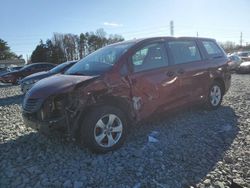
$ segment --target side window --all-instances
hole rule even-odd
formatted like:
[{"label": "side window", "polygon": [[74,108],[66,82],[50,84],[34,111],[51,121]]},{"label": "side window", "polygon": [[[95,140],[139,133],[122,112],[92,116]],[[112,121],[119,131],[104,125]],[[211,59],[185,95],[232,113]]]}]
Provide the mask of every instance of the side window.
[{"label": "side window", "polygon": [[48,69],[51,68],[51,65],[47,65],[46,64],[42,65],[43,70],[44,69]]},{"label": "side window", "polygon": [[39,69],[41,69],[46,70],[51,68],[52,66],[48,64],[49,65],[45,64],[41,64],[39,67]]},{"label": "side window", "polygon": [[207,53],[210,57],[219,57],[223,55],[222,51],[221,50],[217,44],[215,42],[211,41],[202,41],[202,43]]},{"label": "side window", "polygon": [[199,52],[199,50],[195,42],[193,41],[169,41],[168,44],[169,48],[174,60],[174,63],[177,64],[187,63],[195,61],[199,61],[201,60],[201,56]]},{"label": "side window", "polygon": [[148,45],[137,51],[136,51],[132,57],[132,63],[134,68],[134,72],[138,72],[142,71],[149,70],[162,67],[169,65],[168,64],[167,56],[165,48],[164,43],[156,43]]},{"label": "side window", "polygon": [[29,67],[29,70],[32,71],[36,70],[36,68],[37,70],[36,65],[33,65]]},{"label": "side window", "polygon": [[38,65],[34,66],[35,71],[36,70],[39,70],[43,68],[43,66],[41,65]]}]

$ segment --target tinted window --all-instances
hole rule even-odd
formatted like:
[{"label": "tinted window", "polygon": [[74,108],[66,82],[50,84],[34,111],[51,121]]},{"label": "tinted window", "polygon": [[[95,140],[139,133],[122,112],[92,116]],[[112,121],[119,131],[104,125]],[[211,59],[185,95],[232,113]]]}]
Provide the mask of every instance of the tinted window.
[{"label": "tinted window", "polygon": [[239,52],[238,55],[244,57],[248,57],[249,53],[247,52]]},{"label": "tinted window", "polygon": [[33,65],[28,68],[29,70],[33,70],[37,69],[38,65]]},{"label": "tinted window", "polygon": [[223,55],[222,51],[221,50],[217,44],[215,42],[211,41],[202,41],[203,46],[204,46],[206,51],[210,57],[219,57]]},{"label": "tinted window", "polygon": [[173,57],[174,61],[175,64],[179,64],[191,62],[196,61],[200,61],[201,59],[201,57],[197,45],[196,47],[196,43],[193,41],[170,41],[172,42],[168,42],[168,45],[171,53]]},{"label": "tinted window", "polygon": [[132,61],[134,68],[134,72],[136,72],[153,69],[163,67],[168,65],[166,52],[165,47],[163,43],[154,43],[156,44],[152,44],[148,45],[137,51],[136,51],[132,57]]},{"label": "tinted window", "polygon": [[50,70],[50,72],[54,74],[59,73],[64,71],[73,65],[75,63],[63,63],[61,64],[60,64]]},{"label": "tinted window", "polygon": [[39,68],[42,68],[49,69],[53,67],[53,65],[47,64],[41,64]]}]

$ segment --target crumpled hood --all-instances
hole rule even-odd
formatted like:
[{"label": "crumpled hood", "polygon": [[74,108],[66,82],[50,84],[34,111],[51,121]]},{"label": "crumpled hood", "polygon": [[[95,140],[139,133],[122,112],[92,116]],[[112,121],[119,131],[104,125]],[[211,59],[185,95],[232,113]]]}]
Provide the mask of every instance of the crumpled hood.
[{"label": "crumpled hood", "polygon": [[55,75],[41,80],[39,81],[27,92],[25,97],[32,98],[36,98],[45,99],[52,95],[66,93],[72,91],[76,85],[80,83],[91,79],[96,77],[98,76],[88,76],[70,75]]},{"label": "crumpled hood", "polygon": [[240,66],[245,67],[246,66],[250,66],[250,61],[247,61],[242,63],[241,62]]},{"label": "crumpled hood", "polygon": [[30,75],[21,80],[21,82],[23,82],[31,80],[39,80],[47,77],[51,75],[53,75],[48,71],[41,71],[43,72],[38,72]]}]

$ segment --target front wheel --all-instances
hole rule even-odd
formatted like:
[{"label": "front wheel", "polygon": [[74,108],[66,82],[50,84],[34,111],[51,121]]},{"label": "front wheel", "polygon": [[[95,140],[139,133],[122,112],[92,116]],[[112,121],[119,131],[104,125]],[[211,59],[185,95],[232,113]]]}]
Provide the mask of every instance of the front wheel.
[{"label": "front wheel", "polygon": [[102,107],[97,107],[87,115],[81,125],[81,136],[80,140],[81,144],[86,146],[92,151],[98,153],[105,153],[117,149],[124,143],[127,133],[128,129],[127,124],[127,120],[125,114],[119,109],[114,107],[108,106],[100,106]]},{"label": "front wheel", "polygon": [[221,84],[217,82],[214,82],[210,88],[209,91],[208,98],[206,104],[207,108],[210,109],[214,110],[215,109],[219,108],[221,104],[223,97],[223,92]]}]

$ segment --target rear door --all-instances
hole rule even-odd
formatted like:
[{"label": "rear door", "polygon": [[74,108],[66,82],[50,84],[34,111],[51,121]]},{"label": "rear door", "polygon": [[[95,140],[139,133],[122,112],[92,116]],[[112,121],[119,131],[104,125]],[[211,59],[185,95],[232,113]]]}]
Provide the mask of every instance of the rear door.
[{"label": "rear door", "polygon": [[131,81],[132,95],[133,104],[139,119],[143,119],[147,117],[153,113],[159,110],[161,111],[178,101],[179,93],[178,91],[179,87],[179,80],[174,76],[172,69],[174,68],[169,68],[169,59],[166,50],[166,45],[165,40],[161,42],[153,42],[145,44],[136,49],[130,58],[130,62],[133,68],[133,73],[128,77]]},{"label": "rear door", "polygon": [[228,59],[225,53],[221,47],[217,44],[215,40],[209,39],[201,39],[198,41],[201,47],[202,51],[204,51],[206,58],[205,63],[206,61],[207,68],[210,77],[208,86],[206,89],[208,94],[208,92],[209,88],[215,78],[229,79],[231,78],[231,74],[227,64],[228,60]]},{"label": "rear door", "polygon": [[206,88],[209,83],[209,75],[206,64],[195,40],[189,39],[185,39],[179,38],[181,39],[176,39],[168,42],[168,48],[171,60],[171,61],[175,66],[175,72],[180,82],[180,96],[182,104],[203,100],[205,97],[204,88]]}]

